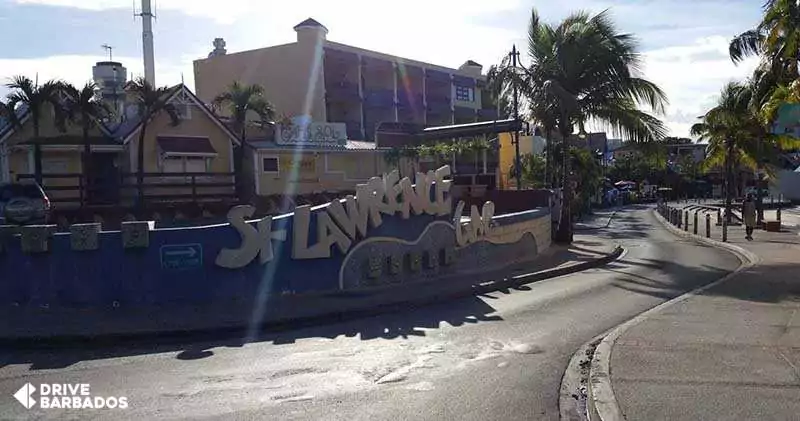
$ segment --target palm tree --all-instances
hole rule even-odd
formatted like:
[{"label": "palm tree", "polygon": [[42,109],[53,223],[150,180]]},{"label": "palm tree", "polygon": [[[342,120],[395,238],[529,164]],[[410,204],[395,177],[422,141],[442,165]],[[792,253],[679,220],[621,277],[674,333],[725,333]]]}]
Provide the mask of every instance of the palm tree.
[{"label": "palm tree", "polygon": [[[33,129],[34,163],[34,173],[36,182],[42,184],[42,155],[40,133],[41,118],[49,105],[53,108],[58,121],[63,116],[59,93],[60,82],[52,80],[48,81],[41,85],[25,76],[15,76],[5,86],[13,91],[7,96],[8,102],[7,107],[13,110],[20,106],[26,106],[31,118]],[[12,124],[19,124],[14,113],[10,113]]]},{"label": "palm tree", "polygon": [[144,209],[144,145],[146,133],[150,120],[160,113],[166,112],[174,126],[180,122],[176,108],[172,104],[167,101],[172,89],[165,87],[156,88],[152,85],[144,78],[140,77],[129,83],[126,89],[132,97],[133,104],[137,107],[138,115],[141,120],[141,130],[140,128],[137,150],[137,175],[138,197],[138,208],[141,213]]},{"label": "palm tree", "polygon": [[691,133],[700,139],[708,141],[707,157],[704,163],[706,169],[724,164],[725,174],[725,210],[726,220],[730,223],[732,218],[731,211],[733,196],[733,180],[735,164],[756,168],[758,164],[753,152],[756,143],[760,125],[751,111],[750,105],[752,97],[752,89],[750,85],[738,82],[730,82],[723,87],[717,105],[701,117],[701,122],[692,126]]},{"label": "palm tree", "polygon": [[107,104],[96,93],[97,85],[93,82],[88,82],[83,88],[79,89],[72,85],[66,83],[62,84],[61,88],[66,95],[66,103],[65,105],[69,119],[79,124],[82,130],[83,150],[83,154],[82,158],[84,171],[85,185],[88,188],[93,179],[91,175],[91,147],[89,133],[92,128],[98,127],[98,122],[109,115],[111,111]]},{"label": "palm tree", "polygon": [[761,55],[772,73],[793,79],[798,76],[798,53],[800,49],[800,26],[797,22],[800,15],[800,3],[794,0],[766,0],[763,7],[764,11],[761,22],[753,29],[747,31],[735,37],[729,45],[729,55],[736,64],[748,56]]},{"label": "palm tree", "polygon": [[226,105],[233,123],[234,129],[239,136],[242,144],[234,150],[235,158],[235,166],[234,170],[237,189],[237,194],[241,196],[242,177],[244,154],[244,148],[246,144],[246,130],[248,114],[252,113],[265,123],[275,119],[276,115],[275,107],[265,98],[263,86],[255,84],[246,86],[235,80],[228,88],[227,92],[222,93],[215,97],[212,103],[216,110]]},{"label": "palm tree", "polygon": [[508,56],[498,65],[492,65],[488,70],[486,76],[485,94],[482,98],[484,108],[494,107],[499,118],[513,114],[512,104],[509,95],[509,85],[511,81],[510,77],[508,73],[511,69],[508,62]]},{"label": "palm tree", "polygon": [[[633,141],[642,142],[664,137],[666,129],[659,119],[639,109],[639,104],[643,104],[655,112],[663,112],[667,97],[660,88],[641,76],[642,58],[637,40],[631,35],[619,32],[606,11],[592,16],[584,12],[573,13],[557,26],[542,23],[534,8],[528,28],[528,51],[531,64],[525,71],[524,91],[530,103],[546,100],[566,149],[571,136],[576,127],[582,135],[588,122],[599,122],[608,125],[616,132]],[[565,204],[562,208],[561,222],[557,237],[561,242],[572,242],[571,206]],[[569,153],[562,153],[562,180],[565,200],[572,200]]]}]

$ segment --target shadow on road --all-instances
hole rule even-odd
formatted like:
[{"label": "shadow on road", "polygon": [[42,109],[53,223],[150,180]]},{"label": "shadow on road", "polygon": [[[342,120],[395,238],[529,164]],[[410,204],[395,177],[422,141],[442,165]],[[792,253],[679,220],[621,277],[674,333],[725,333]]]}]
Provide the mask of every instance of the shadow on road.
[{"label": "shadow on road", "polygon": [[[195,360],[214,356],[212,349],[219,347],[241,347],[247,343],[270,342],[275,345],[291,344],[303,338],[317,338],[358,337],[362,340],[404,338],[427,335],[424,329],[437,329],[444,323],[454,326],[500,321],[502,317],[490,315],[496,310],[478,295],[417,308],[408,307],[398,312],[367,316],[353,315],[323,325],[301,326],[285,330],[264,330],[254,338],[246,339],[247,334],[244,329],[191,334],[166,337],[155,337],[127,342],[109,343],[74,343],[48,346],[22,348],[0,355],[0,367],[12,364],[31,364],[30,370],[38,370],[64,368],[82,361],[162,353],[178,352],[176,358],[182,360]],[[503,294],[513,293],[510,289],[496,291]],[[521,285],[520,290],[531,289]]]}]

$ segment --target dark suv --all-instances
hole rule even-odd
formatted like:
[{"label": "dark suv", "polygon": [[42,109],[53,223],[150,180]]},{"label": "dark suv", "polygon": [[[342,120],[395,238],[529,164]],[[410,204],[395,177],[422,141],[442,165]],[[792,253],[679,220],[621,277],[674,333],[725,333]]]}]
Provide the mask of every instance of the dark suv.
[{"label": "dark suv", "polygon": [[0,224],[28,225],[29,224],[44,224],[48,222],[51,205],[48,198],[41,186],[35,183],[13,183],[11,184],[0,184]]}]

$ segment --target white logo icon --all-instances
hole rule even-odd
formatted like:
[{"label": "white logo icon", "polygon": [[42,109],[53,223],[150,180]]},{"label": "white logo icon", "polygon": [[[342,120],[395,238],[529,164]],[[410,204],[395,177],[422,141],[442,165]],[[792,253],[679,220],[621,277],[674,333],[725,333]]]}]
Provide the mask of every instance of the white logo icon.
[{"label": "white logo icon", "polygon": [[32,398],[32,394],[36,391],[35,387],[28,382],[13,395],[22,405],[29,409],[35,405],[37,401]]}]

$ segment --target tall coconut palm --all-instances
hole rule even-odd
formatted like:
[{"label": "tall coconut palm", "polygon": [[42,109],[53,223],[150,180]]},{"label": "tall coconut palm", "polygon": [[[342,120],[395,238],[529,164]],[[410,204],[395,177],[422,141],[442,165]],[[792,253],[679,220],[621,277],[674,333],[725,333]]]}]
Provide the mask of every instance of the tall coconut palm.
[{"label": "tall coconut palm", "polygon": [[[667,97],[657,85],[641,77],[642,58],[637,40],[631,35],[619,32],[608,13],[604,11],[593,16],[583,12],[573,13],[556,26],[541,22],[538,13],[533,9],[528,28],[528,51],[530,64],[526,71],[525,93],[531,103],[544,98],[548,100],[553,111],[557,129],[566,145],[576,128],[581,133],[585,133],[585,126],[591,122],[601,123],[611,127],[613,131],[633,141],[642,142],[664,137],[666,129],[659,119],[638,108],[641,103],[655,112],[663,112]],[[557,239],[562,242],[572,242],[572,229],[571,206],[564,204]],[[565,201],[572,201],[569,153],[564,153],[562,159],[562,181]]]},{"label": "tall coconut palm", "polygon": [[730,82],[723,87],[716,105],[701,117],[701,122],[692,126],[691,133],[708,142],[707,158],[704,164],[706,167],[724,165],[725,177],[725,210],[726,220],[730,223],[732,218],[731,211],[734,190],[733,183],[734,168],[737,163],[754,168],[758,165],[753,156],[753,146],[757,140],[754,135],[757,131],[759,124],[751,112],[750,104],[752,97],[752,90],[750,85],[739,82]]},{"label": "tall coconut palm", "polygon": [[[13,91],[7,97],[10,109],[15,109],[19,106],[27,107],[33,127],[34,167],[35,180],[40,184],[42,183],[42,155],[40,133],[41,118],[48,109],[53,109],[58,120],[62,115],[62,106],[59,93],[60,81],[50,80],[39,86],[38,82],[24,76],[15,76],[5,86]],[[13,124],[18,124],[15,113],[11,114]]]},{"label": "tall coconut palm", "polygon": [[216,96],[212,102],[215,109],[226,107],[231,117],[234,129],[240,138],[242,145],[234,150],[237,194],[241,197],[242,176],[244,155],[244,148],[246,144],[246,131],[248,115],[252,114],[260,119],[263,124],[276,118],[276,109],[265,97],[263,87],[257,84],[245,85],[235,80],[229,87],[227,91]]},{"label": "tall coconut palm", "polygon": [[93,178],[91,174],[91,145],[89,133],[91,129],[98,127],[100,121],[106,117],[111,113],[110,107],[97,94],[97,85],[93,82],[88,82],[80,89],[70,84],[64,83],[61,88],[65,94],[65,105],[68,117],[72,121],[80,125],[82,131],[83,151],[82,157],[85,186],[89,187]]},{"label": "tall coconut palm", "polygon": [[509,86],[512,81],[509,74],[510,69],[507,57],[498,65],[492,65],[487,72],[486,77],[486,83],[484,91],[485,96],[481,96],[484,108],[492,107],[496,110],[498,117],[505,117],[511,115],[513,111],[509,93]]},{"label": "tall coconut palm", "polygon": [[138,208],[141,213],[144,209],[144,145],[147,129],[150,122],[155,116],[163,112],[170,118],[171,124],[176,125],[180,122],[176,108],[172,104],[167,101],[174,88],[163,87],[157,88],[152,85],[145,78],[140,77],[127,85],[126,89],[131,97],[133,103],[137,108],[138,116],[141,122],[137,150],[137,168]]},{"label": "tall coconut palm", "polygon": [[737,63],[749,56],[760,55],[764,57],[769,64],[770,70],[777,74],[788,76],[793,79],[798,76],[798,52],[800,52],[800,4],[795,0],[766,0],[763,6],[763,14],[762,19],[756,27],[737,36],[732,40],[729,46],[729,52],[732,60]]}]

